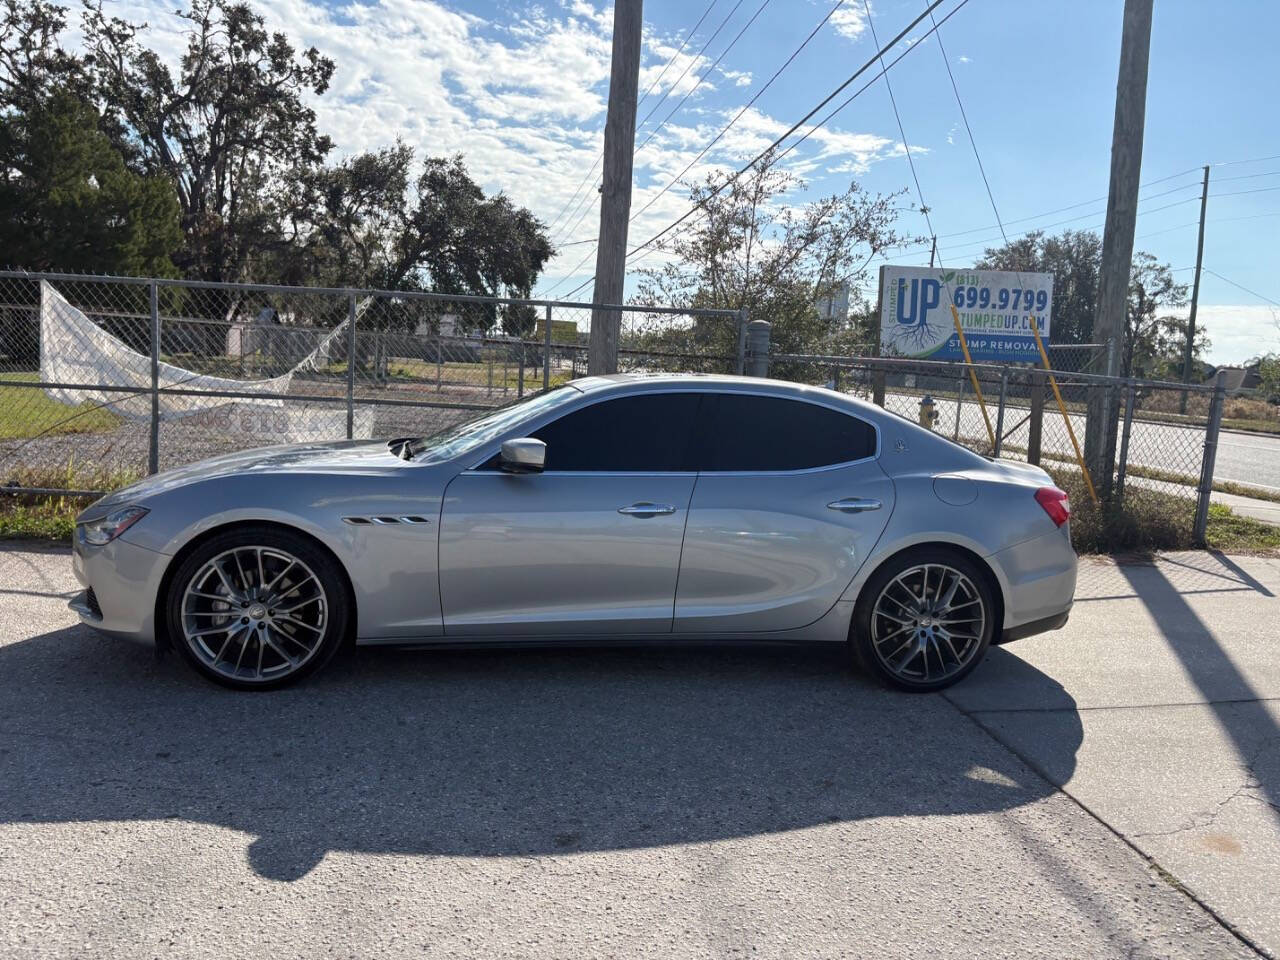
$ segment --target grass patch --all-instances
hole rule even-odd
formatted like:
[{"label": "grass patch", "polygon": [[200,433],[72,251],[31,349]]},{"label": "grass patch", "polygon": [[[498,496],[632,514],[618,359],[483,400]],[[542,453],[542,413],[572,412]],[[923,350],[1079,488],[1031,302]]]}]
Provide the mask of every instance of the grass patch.
[{"label": "grass patch", "polygon": [[99,495],[85,496],[15,493],[3,489],[13,487],[101,490],[102,494],[141,479],[137,471],[105,470],[78,467],[69,461],[63,468],[37,470],[23,467],[13,470],[0,481],[0,538],[11,538],[53,541],[69,541],[74,531],[74,517]]},{"label": "grass patch", "polygon": [[[51,399],[42,388],[31,386],[0,386],[0,439],[25,439],[45,434],[56,435],[104,432],[116,428],[123,420],[109,408],[99,407],[93,402],[86,402],[75,408]],[[19,372],[15,373],[0,373],[0,384],[39,381],[39,372]]]},{"label": "grass patch", "polygon": [[1254,551],[1280,549],[1280,527],[1236,514],[1225,505],[1210,503],[1206,535],[1206,545],[1212,549],[1227,551]]}]

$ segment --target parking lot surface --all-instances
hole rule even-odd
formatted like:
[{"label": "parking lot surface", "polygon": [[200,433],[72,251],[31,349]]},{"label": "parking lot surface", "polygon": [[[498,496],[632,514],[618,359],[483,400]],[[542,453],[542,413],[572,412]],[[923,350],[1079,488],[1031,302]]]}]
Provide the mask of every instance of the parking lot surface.
[{"label": "parking lot surface", "polygon": [[974,675],[945,695],[911,696],[884,691],[848,670],[841,650],[745,647],[437,652],[355,651],[306,684],[272,694],[232,693],[203,683],[178,660],[103,638],[77,625],[64,600],[75,588],[66,551],[0,546],[0,955],[20,957],[730,957],[1246,957],[1280,952],[1280,655],[1280,561],[1193,553],[1131,567],[1087,560],[1069,626],[992,652]]}]

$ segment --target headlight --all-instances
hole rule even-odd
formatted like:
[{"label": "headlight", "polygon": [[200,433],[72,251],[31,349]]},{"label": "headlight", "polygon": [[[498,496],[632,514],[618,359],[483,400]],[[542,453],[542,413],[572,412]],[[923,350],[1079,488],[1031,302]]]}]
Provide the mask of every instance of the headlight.
[{"label": "headlight", "polygon": [[138,506],[129,506],[112,512],[101,518],[76,525],[81,541],[93,545],[104,545],[113,540],[148,513],[148,509]]}]

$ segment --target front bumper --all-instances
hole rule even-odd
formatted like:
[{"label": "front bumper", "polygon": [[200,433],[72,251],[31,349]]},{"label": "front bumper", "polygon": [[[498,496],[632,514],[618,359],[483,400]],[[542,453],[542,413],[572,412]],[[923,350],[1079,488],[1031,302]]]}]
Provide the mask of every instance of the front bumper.
[{"label": "front bumper", "polygon": [[103,546],[93,546],[75,542],[73,548],[73,571],[77,579],[86,589],[67,604],[78,615],[83,623],[108,634],[147,644],[155,643],[157,625],[155,621],[156,599],[170,557],[131,543],[121,537]]}]

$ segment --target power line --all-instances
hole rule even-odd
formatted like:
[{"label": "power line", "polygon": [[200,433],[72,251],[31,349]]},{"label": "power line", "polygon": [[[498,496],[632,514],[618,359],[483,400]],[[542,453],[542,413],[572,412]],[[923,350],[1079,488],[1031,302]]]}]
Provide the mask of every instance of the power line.
[{"label": "power line", "polygon": [[[1103,196],[1092,200],[1084,201],[1036,214],[1010,220],[1004,222],[1005,226],[1031,221],[1055,214],[1105,201],[1107,197]],[[1143,202],[1172,194],[1195,187],[1199,188],[1199,183],[1190,183],[1141,198],[1139,202]],[[942,236],[942,238],[953,238],[998,228],[998,224],[991,224],[985,226],[956,232]],[[1164,178],[1142,185],[1147,186],[1156,184],[1172,178]]]},{"label": "power line", "polygon": [[[695,35],[697,30],[701,25],[707,16],[719,0],[710,0],[710,2],[699,19],[687,33],[676,51],[668,61],[659,75],[650,85],[641,99],[641,101],[647,98],[654,88],[683,51],[689,40]],[[574,191],[570,198],[561,208],[548,228],[549,230],[553,230],[571,204],[577,199],[584,185],[591,180],[595,170],[603,157],[603,149],[597,155],[595,160],[582,180]],[[683,73],[672,86],[672,89],[683,78]],[[644,118],[646,121],[652,112]],[[701,58],[701,51],[697,56]],[[640,124],[643,125],[644,121],[643,119]],[[704,44],[703,51],[707,45]],[[687,74],[688,65],[685,71]],[[710,44],[710,39],[706,42]],[[661,104],[661,99],[657,102]],[[743,1],[739,0],[739,4]]]},{"label": "power line", "polygon": [[[633,158],[645,147],[698,88],[704,80],[734,46],[771,0],[763,0],[760,6],[738,33],[707,70],[701,73],[690,90],[686,92],[677,105],[649,134],[643,143],[633,151]],[[732,18],[745,0],[737,0],[734,6],[674,83],[664,91],[662,95],[641,121],[637,125],[637,131],[644,125],[672,91],[676,89],[695,63],[701,61],[706,50]],[[587,203],[586,208],[573,227],[560,235],[570,237],[590,212],[591,207],[588,201],[591,193],[586,193],[579,205]]]},{"label": "power line", "polygon": [[[747,163],[714,189],[700,199],[684,214],[642,243],[627,253],[628,260],[653,244],[703,208],[717,195],[732,184],[807,122],[879,60],[883,51],[890,50],[939,6],[944,0],[932,0],[924,12],[915,18],[888,43],[803,116]],[[869,82],[828,115],[783,153],[789,152],[868,87]],[[935,21],[933,27],[911,45],[884,69],[890,68],[918,46],[920,41],[938,29],[940,22]],[[942,20],[943,24],[970,1],[961,0]],[[584,283],[576,289],[581,289],[588,284]]]},{"label": "power line", "polygon": [[1280,160],[1280,155],[1273,155],[1271,156],[1245,159],[1212,163],[1210,165],[1215,167],[1222,166],[1227,166],[1269,161],[1272,160]]},{"label": "power line", "polygon": [[[880,58],[880,51],[867,61],[799,120],[752,159],[709,193],[697,201],[687,212],[647,240],[633,248],[628,257],[651,245],[705,206],[712,199],[737,180],[763,158],[794,133],[872,66]],[[900,31],[883,49],[892,49],[944,0],[933,0],[926,10]],[[943,19],[944,23],[970,0],[963,0]],[[917,40],[901,55],[904,56],[920,44]],[[937,23],[925,36],[938,28]],[[901,60],[900,55],[890,66]]]},{"label": "power line", "polygon": [[1222,198],[1262,192],[1270,192],[1280,190],[1280,186],[1276,187],[1268,187],[1225,193],[1211,193],[1210,196],[1215,197]]},{"label": "power line", "polygon": [[[933,244],[936,249],[936,234],[934,230],[911,153],[909,144],[888,75],[882,52],[880,57],[881,69],[881,76],[884,80],[904,149],[905,154],[916,190],[921,212],[924,216],[930,233],[933,237]],[[868,0],[863,0],[864,10],[874,43],[878,48],[879,44]]]},{"label": "power line", "polygon": [[1258,293],[1234,281],[1207,267],[1203,267],[1204,271],[1211,274],[1221,280],[1251,295],[1276,306],[1280,308],[1280,301],[1279,301]]},{"label": "power line", "polygon": [[657,135],[662,128],[681,108],[688,99],[698,88],[708,75],[714,70],[750,27],[769,4],[772,0],[762,0],[760,5],[731,41],[710,66],[700,74],[692,88],[688,90],[676,105],[668,114],[649,134],[646,139],[636,150],[637,154],[643,150]]},{"label": "power line", "polygon": [[716,134],[684,168],[680,173],[670,179],[666,185],[638,211],[631,218],[632,223],[647,210],[685,175],[736,123],[755,103],[790,65],[838,9],[844,4],[845,0],[839,0],[819,22],[805,39],[791,54],[772,76],[738,112],[720,132]]},{"label": "power line", "polygon": [[701,60],[707,49],[732,18],[745,0],[738,0],[733,7],[698,52],[685,67],[681,74],[672,84],[668,86],[659,99],[637,125],[637,129],[643,127],[670,94],[676,89],[692,67]]},{"label": "power line", "polygon": [[679,47],[668,61],[658,76],[649,86],[641,97],[639,102],[643,103],[654,89],[661,81],[663,77],[683,51],[689,40],[696,32],[718,0],[711,0],[699,19],[685,36]]}]

